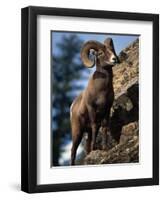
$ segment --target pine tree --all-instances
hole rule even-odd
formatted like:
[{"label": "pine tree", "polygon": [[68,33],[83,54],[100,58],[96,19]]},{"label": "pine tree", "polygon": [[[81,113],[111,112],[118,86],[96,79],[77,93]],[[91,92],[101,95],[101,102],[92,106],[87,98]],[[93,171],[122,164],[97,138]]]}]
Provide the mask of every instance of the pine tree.
[{"label": "pine tree", "polygon": [[77,92],[82,89],[82,85],[77,84],[77,81],[81,79],[83,74],[82,71],[84,68],[81,62],[80,56],[80,52],[82,41],[74,34],[67,36],[63,36],[61,42],[57,43],[57,48],[59,52],[55,54],[55,48],[54,53],[52,60],[52,124],[53,130],[52,128],[53,138],[52,161],[54,166],[59,166],[59,158],[63,150],[62,146],[68,141],[70,141],[71,137],[70,130],[70,106]]}]

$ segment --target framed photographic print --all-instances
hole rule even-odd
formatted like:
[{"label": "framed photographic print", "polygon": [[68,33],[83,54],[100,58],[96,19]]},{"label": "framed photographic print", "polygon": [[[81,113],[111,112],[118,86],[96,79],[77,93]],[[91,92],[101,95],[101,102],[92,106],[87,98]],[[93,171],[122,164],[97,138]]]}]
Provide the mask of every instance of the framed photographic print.
[{"label": "framed photographic print", "polygon": [[22,90],[22,115],[22,129],[21,180],[22,190],[29,193],[74,190],[153,185],[159,185],[159,14],[132,13],[105,11],[72,9],[39,7],[30,6],[22,9]]}]

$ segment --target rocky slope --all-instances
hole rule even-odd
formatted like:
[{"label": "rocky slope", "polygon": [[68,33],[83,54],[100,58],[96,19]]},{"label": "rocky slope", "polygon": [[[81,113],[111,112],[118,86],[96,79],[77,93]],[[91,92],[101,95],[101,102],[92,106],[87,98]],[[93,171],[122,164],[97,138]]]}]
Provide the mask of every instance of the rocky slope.
[{"label": "rocky slope", "polygon": [[108,149],[110,150],[105,151],[101,150],[101,144],[103,139],[100,130],[96,141],[98,150],[93,151],[88,155],[84,159],[83,164],[101,164],[120,163],[124,163],[139,162],[139,123],[138,125],[139,119],[139,112],[138,114],[139,106],[139,43],[138,39],[135,41],[122,51],[119,56],[121,63],[115,66],[113,69],[114,76],[113,83],[115,94],[115,99],[111,111],[111,116],[110,131],[108,134],[109,141],[108,144]]}]

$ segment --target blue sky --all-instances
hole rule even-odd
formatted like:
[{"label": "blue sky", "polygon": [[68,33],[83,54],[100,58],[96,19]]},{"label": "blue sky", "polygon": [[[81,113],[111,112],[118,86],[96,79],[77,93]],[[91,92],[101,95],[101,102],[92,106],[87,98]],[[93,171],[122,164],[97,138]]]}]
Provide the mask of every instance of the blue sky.
[{"label": "blue sky", "polygon": [[[76,34],[83,42],[83,43],[89,40],[96,40],[103,43],[103,42],[107,37],[111,37],[113,39],[115,50],[117,54],[118,55],[121,51],[123,49],[126,47],[140,36],[136,35],[112,34],[92,33],[88,33],[68,32],[52,31],[52,53],[53,55],[58,53],[58,48],[56,44],[59,42],[61,42],[63,36],[67,36],[67,37],[73,34]],[[85,87],[87,84],[88,80],[78,80],[76,84],[81,85],[81,84]],[[90,73],[93,73],[95,69],[95,67],[90,69],[85,69],[90,71]],[[81,92],[79,91],[78,91],[77,94]]]},{"label": "blue sky", "polygon": [[63,36],[65,35],[68,36],[74,34],[76,34],[79,38],[85,42],[89,40],[96,40],[100,42],[103,42],[107,37],[111,37],[113,40],[115,48],[117,54],[119,54],[122,49],[126,47],[131,43],[137,38],[140,36],[136,35],[129,35],[111,34],[95,34],[89,33],[67,32],[54,32],[53,30],[52,35],[52,52],[54,55],[54,50],[56,50],[57,52],[56,43],[57,43],[61,41]]}]

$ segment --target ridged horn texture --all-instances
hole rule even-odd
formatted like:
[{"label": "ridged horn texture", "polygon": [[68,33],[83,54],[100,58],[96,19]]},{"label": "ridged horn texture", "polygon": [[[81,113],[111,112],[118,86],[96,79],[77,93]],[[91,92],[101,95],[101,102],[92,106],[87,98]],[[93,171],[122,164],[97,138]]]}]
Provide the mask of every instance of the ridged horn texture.
[{"label": "ridged horn texture", "polygon": [[87,42],[83,45],[83,46],[81,50],[81,58],[84,65],[89,68],[93,67],[95,64],[95,59],[92,61],[89,57],[90,49],[92,49],[96,51],[98,51],[100,49],[104,50],[102,49],[104,49],[104,45],[101,43],[97,41],[91,40]]}]

